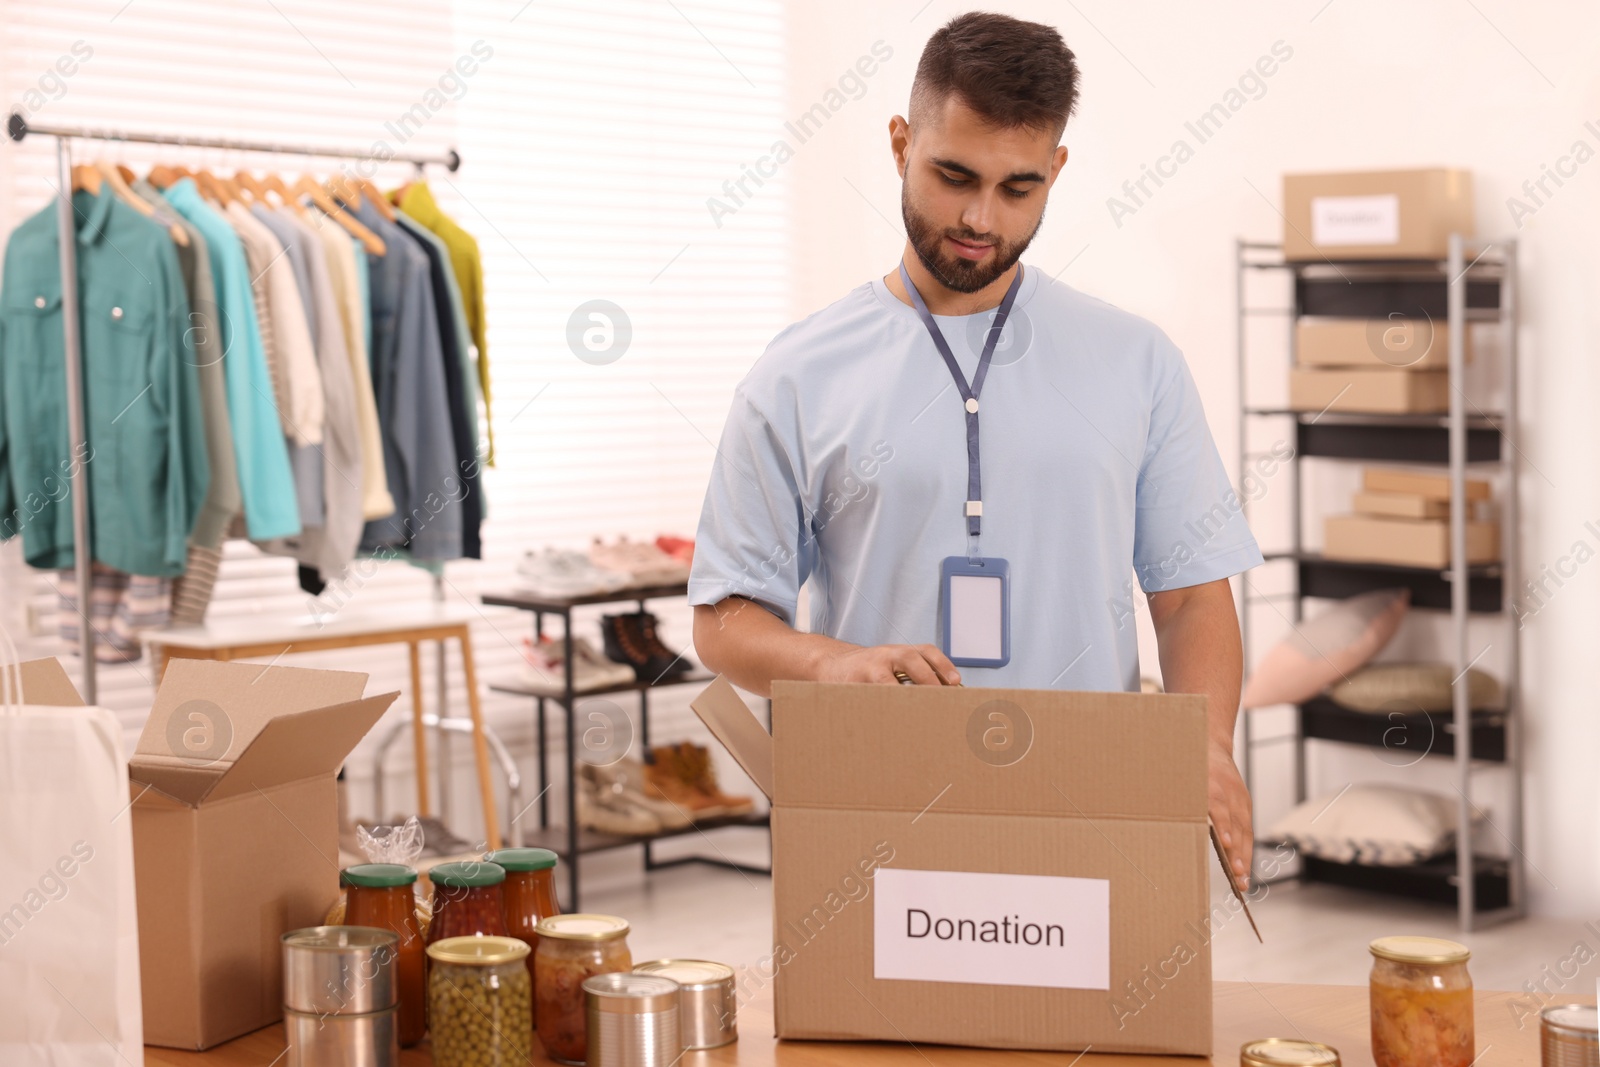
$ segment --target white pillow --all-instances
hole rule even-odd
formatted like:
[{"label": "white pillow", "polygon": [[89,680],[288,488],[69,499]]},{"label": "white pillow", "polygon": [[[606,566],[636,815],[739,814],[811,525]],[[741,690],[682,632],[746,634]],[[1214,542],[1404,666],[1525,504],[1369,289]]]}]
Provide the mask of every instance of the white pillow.
[{"label": "white pillow", "polygon": [[1376,866],[1406,866],[1450,850],[1455,840],[1457,801],[1451,797],[1402,787],[1379,785],[1358,785],[1302,803],[1271,826],[1266,839],[1290,842],[1301,852],[1331,861]]}]

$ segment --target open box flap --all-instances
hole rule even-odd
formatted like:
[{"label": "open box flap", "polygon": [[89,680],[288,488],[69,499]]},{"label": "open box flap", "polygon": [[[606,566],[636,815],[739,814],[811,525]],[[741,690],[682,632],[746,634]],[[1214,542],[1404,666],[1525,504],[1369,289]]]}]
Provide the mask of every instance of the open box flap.
[{"label": "open box flap", "polygon": [[21,663],[23,700],[29,704],[47,706],[83,706],[84,702],[61,663],[53,657],[28,661]]},{"label": "open box flap", "polygon": [[335,773],[353,748],[386,711],[400,693],[394,692],[276,717],[266,724],[237,760],[223,770],[203,800],[219,800],[280,784]]},{"label": "open box flap", "polygon": [[1059,817],[1207,821],[1207,705],[1203,696],[992,688],[775,681],[773,777],[776,804],[919,813],[934,805],[943,812],[1032,814]]},{"label": "open box flap", "polygon": [[361,698],[368,677],[365,673],[175,658],[169,661],[131,762],[220,768],[237,759],[275,717]]},{"label": "open box flap", "polygon": [[691,707],[769,800],[773,799],[773,739],[727,680],[720,675],[691,701]]}]

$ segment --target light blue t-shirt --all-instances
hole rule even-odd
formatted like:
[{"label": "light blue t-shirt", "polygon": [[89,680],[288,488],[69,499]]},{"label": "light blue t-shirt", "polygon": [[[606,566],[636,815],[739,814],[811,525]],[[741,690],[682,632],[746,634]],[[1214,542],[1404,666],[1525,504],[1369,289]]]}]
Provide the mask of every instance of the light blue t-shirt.
[{"label": "light blue t-shirt", "polygon": [[[978,552],[1010,561],[1012,658],[1004,668],[961,668],[965,685],[1090,690],[1136,690],[1139,679],[1133,581],[1148,592],[1191,586],[1237,574],[1262,562],[1210,434],[1192,377],[1178,348],[1153,324],[1065,286],[1025,263],[1023,281],[981,393],[982,533]],[[690,604],[713,604],[735,593],[756,600],[793,626],[800,586],[812,581],[810,630],[860,645],[937,643],[940,560],[967,553],[965,411],[948,370],[915,310],[875,279],[779,334],[737,388],[718,448],[699,525],[689,588]],[[935,318],[969,382],[995,311]]]}]

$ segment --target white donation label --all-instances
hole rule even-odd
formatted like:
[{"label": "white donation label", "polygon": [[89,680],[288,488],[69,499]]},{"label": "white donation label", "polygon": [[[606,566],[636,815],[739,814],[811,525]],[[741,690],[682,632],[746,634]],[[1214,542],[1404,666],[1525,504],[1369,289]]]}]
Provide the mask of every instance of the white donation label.
[{"label": "white donation label", "polygon": [[1320,246],[1397,244],[1400,238],[1400,207],[1398,194],[1361,196],[1335,196],[1313,197],[1311,203],[1312,227],[1312,242]]},{"label": "white donation label", "polygon": [[885,979],[1089,989],[1110,989],[1110,883],[1106,879],[885,868],[876,871],[874,894],[874,978]]}]

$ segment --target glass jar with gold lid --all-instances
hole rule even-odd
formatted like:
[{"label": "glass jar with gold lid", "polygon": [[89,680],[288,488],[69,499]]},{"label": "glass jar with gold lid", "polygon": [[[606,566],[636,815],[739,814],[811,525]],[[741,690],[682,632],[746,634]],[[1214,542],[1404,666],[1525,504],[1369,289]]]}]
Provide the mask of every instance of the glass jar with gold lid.
[{"label": "glass jar with gold lid", "polygon": [[1327,1045],[1300,1039],[1269,1038],[1246,1043],[1240,1048],[1240,1067],[1339,1067],[1341,1062],[1337,1050]]},{"label": "glass jar with gold lid", "polygon": [[584,913],[548,916],[537,925],[538,943],[535,953],[535,1016],[539,1038],[551,1058],[564,1064],[584,1064],[587,1053],[586,999],[582,983],[593,975],[631,971],[633,964],[626,938],[630,925],[619,917]]},{"label": "glass jar with gold lid", "polygon": [[531,982],[524,962],[530,950],[524,942],[505,936],[462,936],[440,939],[426,949],[431,962],[429,978],[429,1027],[433,1062],[439,1067],[526,1067],[532,1056]]},{"label": "glass jar with gold lid", "polygon": [[1422,936],[1396,936],[1376,939],[1369,946],[1373,959],[1370,983],[1372,1052],[1377,1067],[1409,1067],[1414,1064],[1427,1064],[1431,1067],[1469,1067],[1475,1059],[1473,988],[1467,965],[1471,950],[1457,942]]}]

